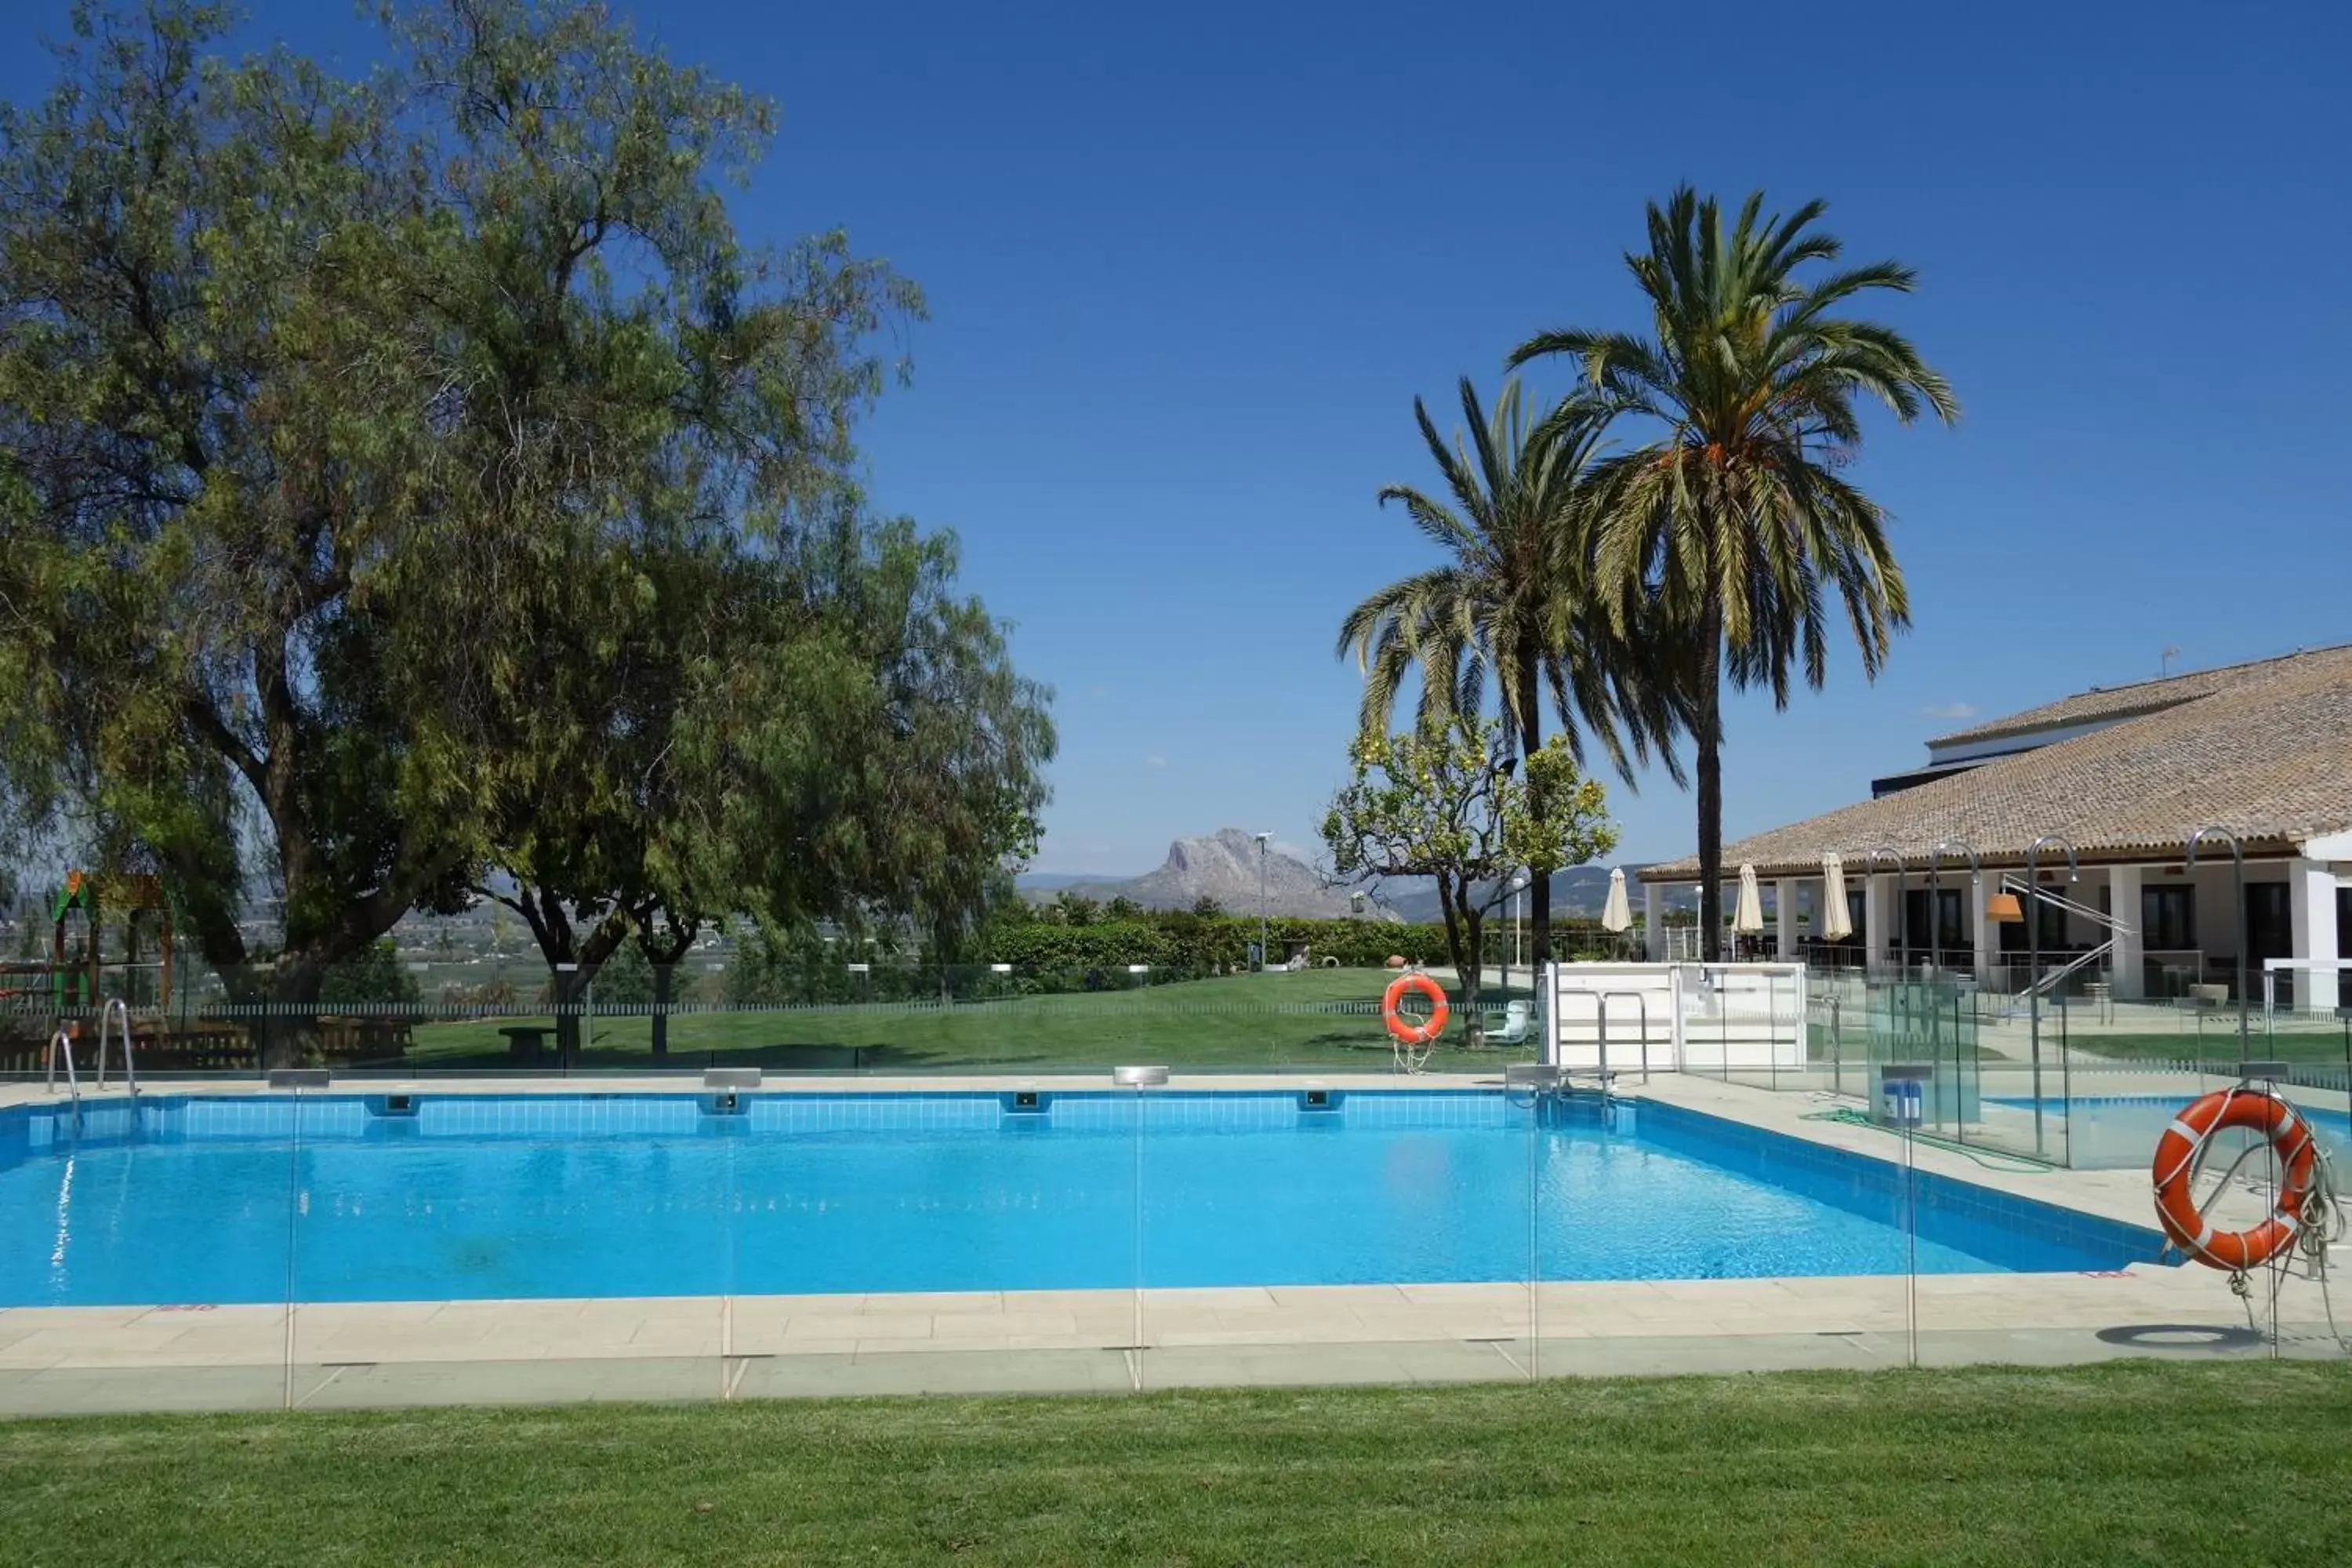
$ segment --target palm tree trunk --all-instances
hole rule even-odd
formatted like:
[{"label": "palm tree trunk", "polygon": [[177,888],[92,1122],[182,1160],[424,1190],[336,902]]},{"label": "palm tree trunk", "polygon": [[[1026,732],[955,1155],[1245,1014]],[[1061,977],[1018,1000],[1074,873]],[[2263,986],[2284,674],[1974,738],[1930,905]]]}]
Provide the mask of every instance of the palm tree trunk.
[{"label": "palm tree trunk", "polygon": [[1696,733],[1698,858],[1700,868],[1700,955],[1706,962],[1719,962],[1722,950],[1722,820],[1720,699],[1723,614],[1719,598],[1710,592],[1700,622],[1704,640],[1696,700]]},{"label": "palm tree trunk", "polygon": [[[1536,650],[1530,645],[1520,649],[1517,724],[1523,783],[1534,752],[1540,748],[1540,704],[1538,698],[1538,662]],[[1550,872],[1533,872],[1528,894],[1533,904],[1529,935],[1531,962],[1538,970],[1550,954]],[[1540,808],[1531,803],[1531,810],[1539,815]],[[1507,893],[1505,907],[1507,921]]]}]

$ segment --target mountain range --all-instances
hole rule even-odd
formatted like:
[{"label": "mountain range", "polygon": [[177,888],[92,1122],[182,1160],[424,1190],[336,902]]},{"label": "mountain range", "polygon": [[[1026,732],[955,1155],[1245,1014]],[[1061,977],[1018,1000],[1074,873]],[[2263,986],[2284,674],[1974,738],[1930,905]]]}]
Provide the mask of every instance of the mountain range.
[{"label": "mountain range", "polygon": [[[1231,913],[1252,914],[1259,909],[1259,846],[1254,834],[1230,826],[1210,835],[1174,840],[1160,868],[1140,876],[1125,878],[1060,873],[1028,874],[1017,885],[1033,901],[1046,902],[1066,889],[1102,903],[1121,896],[1148,909],[1189,909],[1205,895]],[[1297,854],[1269,844],[1265,858],[1266,910],[1273,915],[1327,919],[1359,912],[1376,918],[1433,922],[1441,917],[1434,881],[1424,878],[1388,879],[1368,892],[1366,909],[1355,911],[1351,895],[1360,889],[1333,885]],[[1611,867],[1587,865],[1553,873],[1552,907],[1556,915],[1598,917],[1605,904]],[[1696,907],[1695,892],[1682,888],[1671,907]],[[1628,889],[1639,909],[1639,890]]]},{"label": "mountain range", "polygon": [[1020,878],[1018,886],[1034,901],[1047,901],[1066,889],[1102,903],[1121,897],[1150,910],[1190,909],[1205,896],[1232,914],[1255,914],[1261,907],[1262,875],[1264,910],[1273,915],[1308,918],[1336,918],[1360,912],[1374,918],[1396,918],[1379,900],[1367,898],[1363,910],[1356,910],[1350,888],[1333,885],[1297,853],[1268,844],[1263,854],[1255,834],[1229,826],[1209,835],[1175,839],[1159,868],[1133,878],[1081,879],[1050,873]]}]

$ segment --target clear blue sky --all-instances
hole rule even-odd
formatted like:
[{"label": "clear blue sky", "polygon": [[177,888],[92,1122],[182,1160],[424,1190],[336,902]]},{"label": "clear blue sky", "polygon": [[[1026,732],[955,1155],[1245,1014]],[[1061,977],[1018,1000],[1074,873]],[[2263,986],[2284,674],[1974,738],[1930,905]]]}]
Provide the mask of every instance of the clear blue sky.
[{"label": "clear blue sky", "polygon": [[[1508,347],[1543,325],[1642,326],[1619,253],[1640,237],[1643,204],[1684,179],[1734,198],[1760,184],[1782,205],[1820,195],[1855,260],[1893,254],[1920,268],[1921,291],[1882,309],[1949,376],[1966,407],[1958,428],[1874,429],[1856,478],[1895,512],[1916,623],[1874,688],[1842,658],[1824,693],[1733,707],[1727,755],[1727,829],[1735,836],[1848,802],[1963,719],[2153,674],[2168,646],[2177,669],[2352,638],[2352,496],[2342,365],[2352,362],[2351,97],[2339,81],[2352,31],[2338,6],[2086,5],[831,5],[637,4],[672,56],[711,63],[783,105],[782,136],[738,212],[767,238],[836,225],[924,285],[934,318],[911,334],[915,384],[886,398],[866,440],[877,501],[962,536],[968,583],[1013,623],[1020,664],[1055,688],[1062,747],[1041,870],[1141,871],[1174,836],[1240,825],[1304,844],[1340,773],[1360,682],[1330,651],[1337,619],[1364,592],[1431,559],[1409,524],[1372,504],[1381,483],[1428,478],[1409,411],[1415,393],[1445,405],[1464,372],[1491,395]],[[1614,795],[1627,861],[1688,851],[1692,801],[1661,776]],[[372,46],[334,0],[260,5],[254,30],[358,63]],[[61,26],[64,5],[17,3],[9,41]],[[20,97],[41,81],[40,57],[9,49],[0,86]]]}]

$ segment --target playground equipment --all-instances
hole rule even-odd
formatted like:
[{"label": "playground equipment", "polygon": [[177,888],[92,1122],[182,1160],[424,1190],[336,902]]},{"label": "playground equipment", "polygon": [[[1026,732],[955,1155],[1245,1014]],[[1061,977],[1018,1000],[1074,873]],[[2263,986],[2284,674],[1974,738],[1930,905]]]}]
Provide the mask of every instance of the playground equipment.
[{"label": "playground equipment", "polygon": [[[51,910],[53,928],[49,976],[52,1003],[60,1016],[88,1012],[101,1005],[101,967],[124,971],[124,990],[134,987],[138,976],[152,970],[158,978],[151,1005],[160,1011],[169,1011],[173,972],[173,930],[170,910],[158,878],[151,875],[100,876],[79,869],[70,870]],[[103,921],[113,913],[123,918],[123,958],[115,964],[103,963]],[[155,934],[156,957],[142,960],[142,916]]]}]

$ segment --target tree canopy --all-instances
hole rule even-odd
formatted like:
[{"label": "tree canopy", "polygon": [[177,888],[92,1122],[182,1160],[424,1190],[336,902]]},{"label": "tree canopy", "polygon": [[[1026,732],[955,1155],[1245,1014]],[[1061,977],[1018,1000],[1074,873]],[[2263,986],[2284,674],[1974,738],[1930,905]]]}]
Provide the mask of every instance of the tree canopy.
[{"label": "tree canopy", "polygon": [[1458,720],[1396,734],[1365,733],[1351,748],[1352,776],[1328,805],[1320,829],[1337,875],[1347,879],[1428,877],[1436,882],[1450,958],[1458,973],[1469,1028],[1475,1034],[1485,919],[1507,899],[1509,875],[1525,866],[1539,875],[1605,856],[1618,842],[1601,784],[1583,776],[1565,736],[1557,735],[1521,762],[1501,721]]},{"label": "tree canopy", "polygon": [[[1052,738],[1043,692],[1013,674],[998,626],[953,589],[953,542],[865,516],[854,479],[853,423],[889,377],[878,334],[922,310],[914,287],[833,232],[776,248],[742,238],[725,198],[771,135],[770,106],[646,48],[595,5],[447,0],[385,12],[387,64],[355,80],[285,50],[226,58],[227,12],[197,0],[160,0],[133,17],[79,5],[48,98],[0,112],[0,798],[13,813],[165,874],[205,960],[232,979],[267,955],[272,996],[312,1000],[329,966],[367,949],[412,907],[451,907],[471,886],[528,890],[531,910],[589,917],[674,942],[730,909],[783,918],[882,908],[952,930],[1032,840]],[[284,899],[277,952],[251,952],[238,916],[257,886]]]},{"label": "tree canopy", "polygon": [[[1449,444],[1416,397],[1415,423],[1444,487],[1435,494],[1399,484],[1380,490],[1381,504],[1395,503],[1447,557],[1444,563],[1386,585],[1356,605],[1342,621],[1339,651],[1355,656],[1366,677],[1360,721],[1367,730],[1385,731],[1407,676],[1419,679],[1419,724],[1424,728],[1483,715],[1489,684],[1524,758],[1542,747],[1545,709],[1556,713],[1570,754],[1581,763],[1589,735],[1625,780],[1655,752],[1678,783],[1682,773],[1671,745],[1681,723],[1678,642],[1657,625],[1622,626],[1594,584],[1590,475],[1612,409],[1589,392],[1570,395],[1548,411],[1531,406],[1517,379],[1507,382],[1489,412],[1466,376],[1457,388],[1464,424]],[[1533,943],[1539,959],[1549,952],[1550,890],[1548,871],[1536,872]]]},{"label": "tree canopy", "polygon": [[1811,200],[1786,216],[1764,215],[1762,193],[1752,194],[1733,216],[1685,186],[1647,211],[1647,247],[1625,258],[1651,314],[1654,336],[1573,328],[1538,333],[1512,353],[1513,365],[1552,354],[1570,359],[1613,411],[1649,423],[1654,437],[1593,467],[1595,581],[1620,631],[1662,619],[1689,639],[1689,725],[1696,746],[1703,941],[1711,958],[1721,941],[1721,684],[1764,685],[1785,705],[1793,667],[1815,688],[1823,682],[1832,626],[1842,620],[1873,678],[1908,615],[1907,592],[1886,534],[1886,513],[1847,477],[1864,435],[1856,402],[1874,399],[1905,424],[1927,413],[1950,423],[1959,412],[1950,387],[1906,338],[1883,324],[1841,313],[1860,295],[1912,289],[1914,272],[1890,260],[1800,278],[1801,269],[1839,260],[1842,242],[1816,226],[1826,204]]}]

